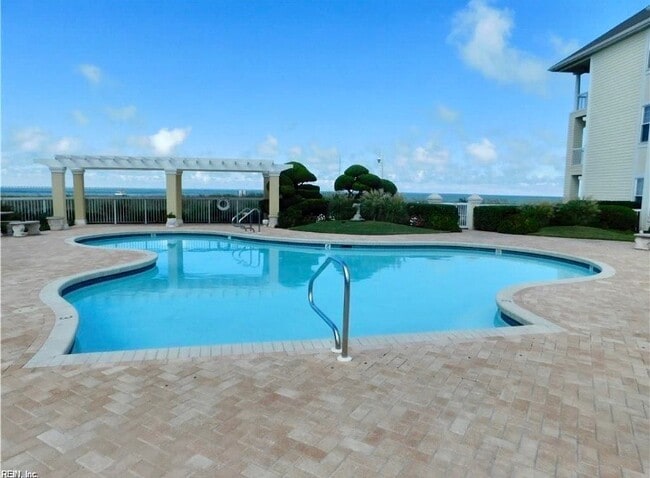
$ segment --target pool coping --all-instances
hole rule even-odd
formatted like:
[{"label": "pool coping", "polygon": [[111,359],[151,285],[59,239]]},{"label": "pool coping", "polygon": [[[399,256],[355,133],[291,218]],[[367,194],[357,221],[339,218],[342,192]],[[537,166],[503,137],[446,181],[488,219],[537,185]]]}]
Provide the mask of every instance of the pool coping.
[{"label": "pool coping", "polygon": [[[93,233],[68,238],[65,242],[78,247],[93,247],[77,241],[92,238],[155,234],[160,235],[207,235],[267,242],[321,246],[328,250],[332,246],[409,247],[426,247],[466,249],[493,251],[497,254],[507,251],[529,254],[581,263],[600,269],[595,275],[590,276],[523,283],[504,288],[497,293],[495,300],[500,311],[523,325],[518,327],[504,327],[496,329],[473,329],[460,331],[411,333],[350,338],[349,345],[353,351],[422,342],[444,344],[481,338],[490,338],[561,332],[563,328],[517,304],[514,298],[515,294],[525,289],[547,285],[557,285],[605,279],[614,275],[616,270],[607,264],[582,257],[535,249],[475,243],[418,241],[396,241],[394,236],[389,236],[390,241],[345,238],[345,240],[277,237],[260,235],[252,236],[237,232],[192,230],[184,231],[163,231],[152,229],[135,232]],[[262,342],[130,350],[120,351],[67,354],[73,343],[79,319],[76,309],[60,295],[63,290],[81,282],[118,274],[132,272],[150,267],[157,261],[157,253],[139,250],[143,257],[127,263],[59,278],[47,284],[40,292],[39,298],[52,309],[56,317],[51,332],[37,352],[23,367],[28,368],[69,365],[111,364],[137,362],[148,360],[184,360],[198,358],[281,352],[290,354],[317,353],[331,349],[332,339]]]}]

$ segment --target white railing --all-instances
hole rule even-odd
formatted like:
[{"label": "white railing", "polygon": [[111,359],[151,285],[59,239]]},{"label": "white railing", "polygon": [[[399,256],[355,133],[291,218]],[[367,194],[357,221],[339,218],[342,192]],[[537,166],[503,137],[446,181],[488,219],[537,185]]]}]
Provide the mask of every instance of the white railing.
[{"label": "white railing", "polygon": [[[166,199],[162,197],[91,197],[86,199],[86,219],[88,224],[161,224],[166,222]],[[233,217],[246,209],[258,208],[261,198],[243,198],[239,197],[227,198],[211,198],[183,197],[183,223],[207,224],[218,223],[230,223]],[[18,198],[1,198],[3,209],[13,210],[21,220],[35,220],[53,215],[52,199],[48,197],[31,198],[27,197]],[[468,203],[450,203],[457,208],[459,217],[459,227],[464,229],[470,227],[468,223]],[[74,223],[74,202],[72,198],[66,198],[67,219],[70,223]]]},{"label": "white railing", "polygon": [[458,226],[462,229],[468,228],[467,219],[468,204],[466,203],[454,203],[456,204],[452,204],[457,208],[458,212],[459,220]]},{"label": "white railing", "polygon": [[[153,224],[166,222],[166,199],[162,197],[88,197],[86,201],[86,220],[88,224]],[[230,223],[232,217],[244,209],[258,207],[261,198],[209,198],[183,197],[183,223]],[[29,198],[31,197],[7,198],[2,197],[1,202],[3,209],[14,211],[21,220],[35,220],[53,215],[53,203],[50,197]],[[66,198],[67,218],[69,222],[74,222],[74,202],[72,198]]]},{"label": "white railing", "polygon": [[[38,220],[43,217],[53,216],[53,206],[52,199],[48,197],[39,197],[37,198],[23,197],[18,198],[2,198],[1,203],[4,210],[10,210],[14,212],[16,216],[25,221],[30,220]],[[72,198],[66,199],[66,209],[68,220],[74,219],[74,208]]]},{"label": "white railing", "polygon": [[166,220],[166,198],[111,197],[86,198],[86,219],[88,224],[137,224],[164,223]]},{"label": "white railing", "polygon": [[579,94],[577,98],[576,105],[576,109],[579,110],[586,109],[588,105],[588,92],[584,92],[580,94]]}]

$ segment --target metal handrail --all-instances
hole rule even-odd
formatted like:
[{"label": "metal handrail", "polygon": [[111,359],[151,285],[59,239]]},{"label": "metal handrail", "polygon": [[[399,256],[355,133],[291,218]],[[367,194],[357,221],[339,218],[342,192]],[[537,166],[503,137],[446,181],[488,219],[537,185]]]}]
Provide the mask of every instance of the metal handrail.
[{"label": "metal handrail", "polygon": [[[350,272],[348,266],[341,258],[334,256],[329,256],[310,279],[308,287],[308,300],[312,308],[333,331],[335,346],[332,351],[336,353],[341,353],[337,360],[346,362],[351,360],[348,354],[349,320],[350,290]],[[332,261],[339,264],[343,270],[344,280],[344,289],[343,312],[342,326],[343,330],[341,338],[338,328],[328,316],[314,303],[313,290],[314,281]]]},{"label": "metal handrail", "polygon": [[[257,208],[245,208],[237,213],[232,219],[231,222],[234,226],[243,228],[245,230],[249,230],[254,231],[252,219],[252,214],[257,211],[258,215],[258,233],[261,229],[261,211]],[[248,227],[241,222],[248,217],[249,219]]]}]

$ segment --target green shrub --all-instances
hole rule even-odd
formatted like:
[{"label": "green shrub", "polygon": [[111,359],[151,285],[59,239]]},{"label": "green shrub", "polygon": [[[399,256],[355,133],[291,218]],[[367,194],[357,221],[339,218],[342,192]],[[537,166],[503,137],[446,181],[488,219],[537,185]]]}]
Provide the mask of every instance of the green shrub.
[{"label": "green shrub", "polygon": [[392,181],[385,179],[381,179],[381,187],[384,191],[385,192],[390,194],[393,195],[397,194],[397,187]]},{"label": "green shrub", "polygon": [[481,206],[474,209],[474,228],[478,230],[489,231],[496,232],[499,226],[503,223],[505,219],[511,216],[517,215],[520,211],[518,207],[514,206]]},{"label": "green shrub", "polygon": [[460,232],[460,227],[458,226],[459,218],[457,207],[452,205],[414,203],[409,203],[407,206],[408,215],[410,219],[409,223],[414,226],[434,229],[439,231]]},{"label": "green shrub", "polygon": [[554,215],[554,208],[553,204],[543,203],[542,204],[528,205],[521,206],[520,213],[524,217],[538,223],[540,229],[549,225]]},{"label": "green shrub", "polygon": [[306,219],[302,224],[306,224],[315,221],[315,217],[321,214],[326,214],[328,207],[328,202],[324,199],[306,199],[298,205]]},{"label": "green shrub", "polygon": [[405,224],[408,219],[406,204],[401,196],[397,195],[392,195],[381,190],[373,190],[371,191],[364,191],[361,197],[361,215],[366,219],[377,221],[382,221],[401,224]]},{"label": "green shrub", "polygon": [[348,220],[352,218],[356,211],[353,205],[355,200],[344,195],[340,194],[336,194],[330,198],[328,206],[328,214],[338,220]]},{"label": "green shrub", "polygon": [[600,215],[599,224],[602,229],[612,229],[624,231],[636,231],[638,227],[638,215],[634,210],[628,207],[615,205],[600,205]]},{"label": "green shrub", "polygon": [[582,226],[598,226],[600,211],[597,201],[588,200],[571,200],[566,203],[557,205],[555,209],[553,218],[551,222],[552,225],[565,226],[579,225]]},{"label": "green shrub", "polygon": [[315,222],[317,217],[321,214],[327,213],[327,208],[328,204],[326,200],[322,199],[307,199],[299,202],[280,211],[278,215],[278,227],[283,228],[289,228]]},{"label": "green shrub", "polygon": [[541,229],[540,222],[534,217],[522,213],[517,214],[506,217],[497,228],[497,232],[507,234],[528,234],[536,232]]},{"label": "green shrub", "polygon": [[320,192],[320,187],[315,185],[306,184],[302,184],[301,186],[296,187],[295,191],[297,196],[299,196],[305,199],[322,199],[322,196]]},{"label": "green shrub", "polygon": [[303,224],[302,220],[303,220],[302,212],[300,208],[296,206],[291,206],[283,210],[281,210],[278,215],[278,224],[277,224],[279,228],[289,228]]},{"label": "green shrub", "polygon": [[634,201],[598,201],[598,206],[623,206],[627,207],[631,209],[641,209],[641,200],[639,199]]},{"label": "green shrub", "polygon": [[41,215],[39,215],[38,219],[40,223],[40,231],[48,231],[51,229],[47,220],[47,216],[44,214]]}]

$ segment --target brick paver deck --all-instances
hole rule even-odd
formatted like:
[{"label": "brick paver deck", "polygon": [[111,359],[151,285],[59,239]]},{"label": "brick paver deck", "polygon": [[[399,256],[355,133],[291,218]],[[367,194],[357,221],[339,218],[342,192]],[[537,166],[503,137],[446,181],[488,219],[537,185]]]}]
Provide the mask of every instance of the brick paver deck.
[{"label": "brick paver deck", "polygon": [[[140,229],[136,227],[88,226],[20,238],[2,237],[2,470],[36,471],[40,477],[99,476],[394,477],[465,476],[650,477],[650,383],[649,376],[650,320],[650,253],[633,249],[631,243],[511,236],[477,232],[399,237],[399,241],[452,241],[525,247],[574,254],[611,265],[617,273],[608,279],[528,288],[515,294],[517,303],[565,329],[558,333],[436,341],[353,350],[353,362],[338,364],[330,352],[282,352],[70,366],[24,368],[47,338],[55,316],[39,299],[41,289],[55,278],[134,260],[141,253],[82,248],[66,243],[65,239],[82,233]],[[275,236],[298,235],[288,231],[266,229],[262,233]]]}]

